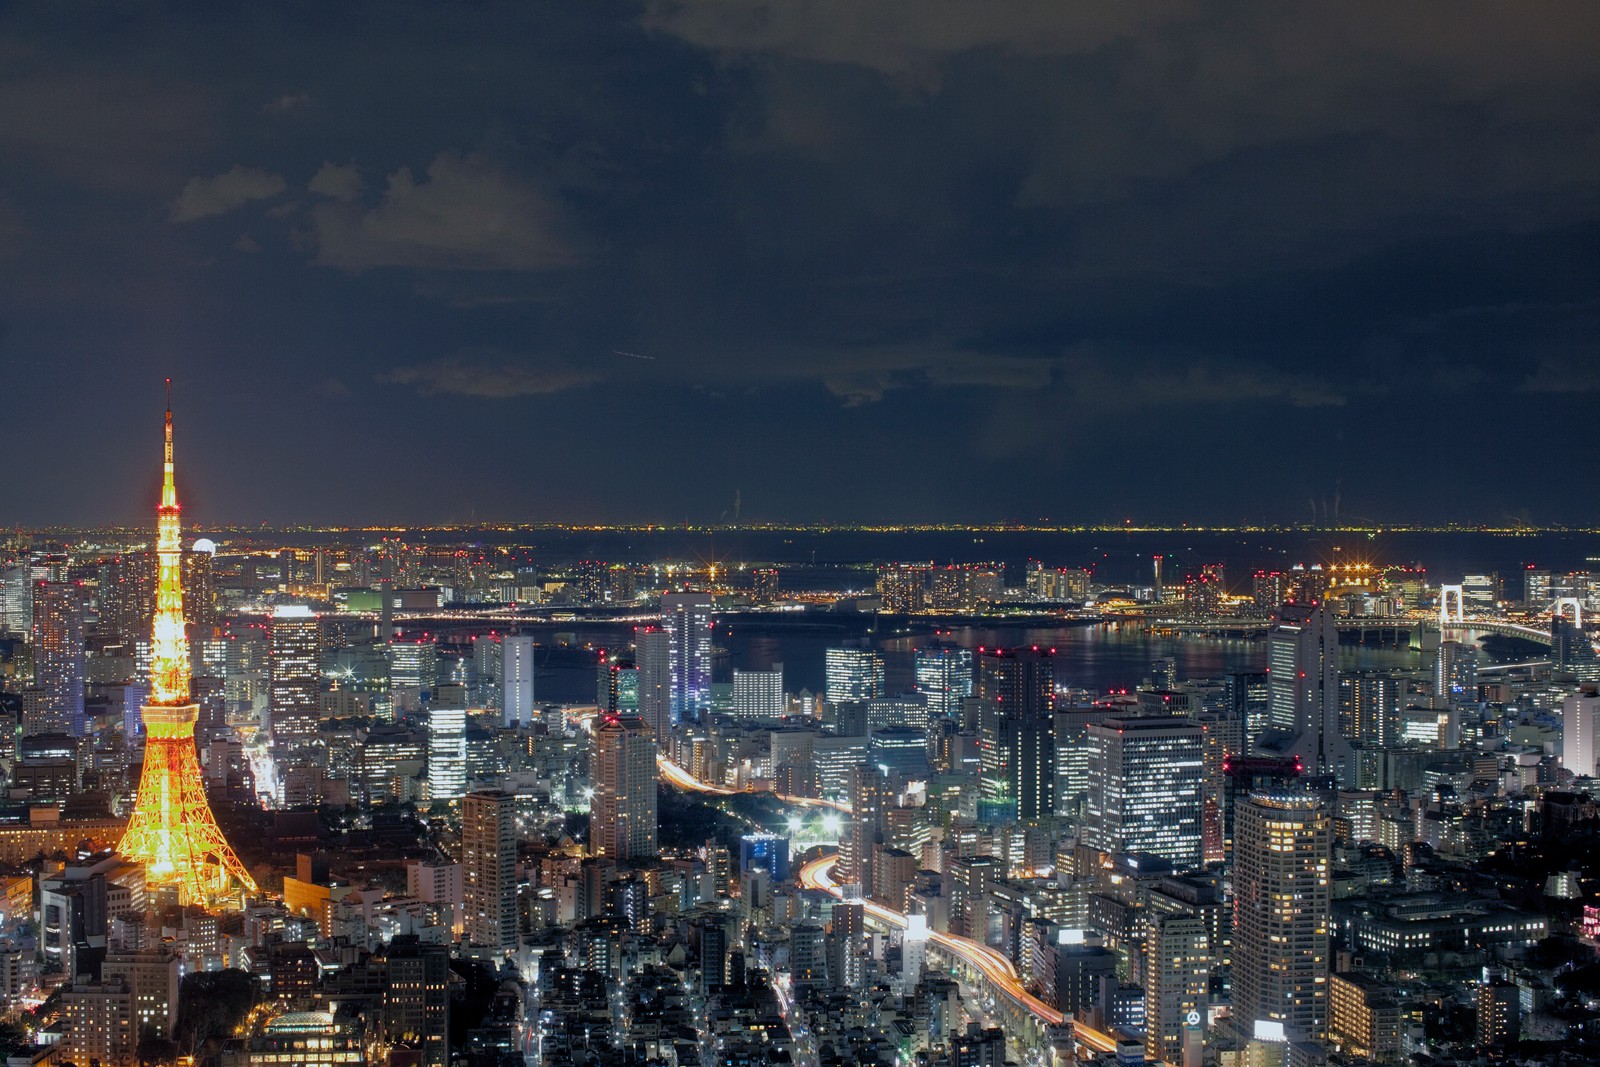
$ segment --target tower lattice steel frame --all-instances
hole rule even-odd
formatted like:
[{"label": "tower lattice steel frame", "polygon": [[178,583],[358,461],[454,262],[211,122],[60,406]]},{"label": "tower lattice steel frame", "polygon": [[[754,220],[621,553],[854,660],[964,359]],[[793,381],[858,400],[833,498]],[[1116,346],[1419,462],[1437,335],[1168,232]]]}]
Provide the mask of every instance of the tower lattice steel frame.
[{"label": "tower lattice steel frame", "polygon": [[164,481],[158,513],[158,573],[150,674],[150,701],[141,710],[146,736],[144,764],[136,803],[118,851],[128,859],[145,864],[147,890],[175,889],[180,903],[215,908],[240,905],[244,896],[257,892],[257,886],[226,840],[207,801],[193,737],[199,706],[191,700],[189,655],[183,612],[180,512],[175,493],[170,382],[165,423]]}]

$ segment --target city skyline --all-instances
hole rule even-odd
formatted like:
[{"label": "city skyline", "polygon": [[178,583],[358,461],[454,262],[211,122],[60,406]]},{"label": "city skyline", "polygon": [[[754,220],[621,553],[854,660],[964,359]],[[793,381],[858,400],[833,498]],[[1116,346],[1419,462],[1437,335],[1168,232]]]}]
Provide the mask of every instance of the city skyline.
[{"label": "city skyline", "polygon": [[1376,8],[1283,15],[1269,4],[1089,12],[1018,1],[975,19],[960,5],[683,3],[488,5],[469,18],[418,4],[353,9],[304,26],[290,11],[240,9],[218,18],[151,5],[60,21],[41,3],[8,5],[0,32],[0,348],[15,435],[51,458],[10,468],[7,525],[136,523],[141,506],[118,491],[145,478],[128,449],[145,389],[169,374],[179,382],[190,435],[212,445],[191,464],[185,495],[201,523],[963,521],[1271,523],[1356,521],[1595,525],[1600,515],[1563,472],[1595,466],[1600,445],[1578,432],[1600,386],[1595,370],[1597,64],[1593,7],[1467,8],[1442,32],[1427,12]]}]

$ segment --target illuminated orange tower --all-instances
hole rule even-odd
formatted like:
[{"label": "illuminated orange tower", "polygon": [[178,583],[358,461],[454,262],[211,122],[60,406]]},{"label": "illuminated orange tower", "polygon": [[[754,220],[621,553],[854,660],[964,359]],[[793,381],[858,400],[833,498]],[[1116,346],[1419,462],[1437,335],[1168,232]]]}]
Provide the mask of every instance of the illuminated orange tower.
[{"label": "illuminated orange tower", "polygon": [[128,859],[145,864],[147,889],[175,891],[180,903],[215,908],[241,905],[243,896],[256,892],[256,885],[224,837],[207,802],[193,738],[199,708],[190,698],[190,665],[182,603],[180,513],[175,490],[169,378],[165,431],[164,481],[158,513],[158,575],[151,656],[150,702],[141,709],[146,738],[143,770],[136,803],[118,851]]}]

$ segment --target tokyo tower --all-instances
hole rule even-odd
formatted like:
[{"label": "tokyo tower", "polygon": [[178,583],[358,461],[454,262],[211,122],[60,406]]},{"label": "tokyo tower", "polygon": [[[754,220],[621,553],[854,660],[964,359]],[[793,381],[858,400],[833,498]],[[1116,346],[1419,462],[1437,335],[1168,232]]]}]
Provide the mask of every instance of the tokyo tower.
[{"label": "tokyo tower", "polygon": [[158,514],[158,575],[151,656],[150,701],[141,711],[146,737],[143,769],[136,803],[118,851],[128,859],[145,864],[147,890],[175,892],[179,903],[215,909],[241,906],[244,895],[256,893],[256,885],[222,834],[206,799],[193,736],[199,709],[190,696],[190,665],[182,601],[180,518],[174,483],[173,437],[169,379],[165,429],[164,480]]}]

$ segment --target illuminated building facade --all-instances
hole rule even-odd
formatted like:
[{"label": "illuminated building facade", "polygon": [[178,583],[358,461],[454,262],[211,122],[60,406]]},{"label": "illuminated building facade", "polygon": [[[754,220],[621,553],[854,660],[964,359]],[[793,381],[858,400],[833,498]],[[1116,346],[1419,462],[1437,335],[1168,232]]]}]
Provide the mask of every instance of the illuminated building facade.
[{"label": "illuminated building facade", "polygon": [[462,858],[465,929],[469,941],[500,953],[514,952],[518,942],[516,857],[515,797],[503,791],[487,790],[467,794],[462,801]]},{"label": "illuminated building facade", "polygon": [[1258,746],[1264,754],[1297,757],[1314,772],[1332,774],[1342,779],[1353,770],[1354,756],[1349,744],[1339,729],[1338,632],[1325,603],[1284,605],[1267,637],[1269,682],[1268,735],[1262,738]]},{"label": "illuminated building facade", "polygon": [[1204,742],[1202,725],[1190,718],[1156,716],[1108,719],[1087,725],[1088,783],[1085,840],[1107,852],[1152,854],[1169,860],[1180,870],[1199,865],[1202,860],[1202,792],[1204,781]]},{"label": "illuminated building facade", "polygon": [[467,770],[467,711],[463,708],[434,706],[428,712],[428,745],[427,778],[430,802],[454,800],[466,792]]},{"label": "illuminated building facade", "polygon": [[308,745],[315,740],[319,715],[320,669],[320,621],[310,609],[300,606],[281,606],[275,609],[270,628],[268,657],[270,734],[275,751],[285,752]]},{"label": "illuminated building facade", "polygon": [[592,760],[594,791],[591,807],[590,852],[594,856],[620,860],[642,859],[657,855],[657,836],[656,743],[644,721],[636,716],[607,716],[597,724],[594,734]]},{"label": "illuminated building facade", "polygon": [[863,702],[882,697],[885,691],[884,666],[882,656],[874,650],[857,648],[830,648],[825,650],[825,700],[832,704]]},{"label": "illuminated building facade", "polygon": [[85,608],[84,590],[78,582],[39,581],[34,586],[32,631],[36,694],[23,723],[23,734],[84,734]]},{"label": "illuminated building facade", "polygon": [[671,638],[667,631],[659,627],[652,626],[638,629],[635,634],[635,661],[637,669],[638,712],[655,734],[660,745],[665,746],[672,722],[672,673]]},{"label": "illuminated building facade", "polygon": [[149,681],[150,703],[141,710],[146,736],[144,764],[137,798],[118,851],[128,859],[146,864],[146,890],[156,895],[165,890],[174,892],[180,903],[210,907],[241,906],[241,896],[255,893],[256,885],[217,826],[205,794],[193,737],[200,709],[190,699],[190,667],[182,598],[180,512],[175,492],[171,408],[166,412],[164,478],[158,514],[158,575]]},{"label": "illuminated building facade", "polygon": [[980,818],[988,821],[1033,820],[1054,814],[1056,775],[1056,754],[1054,740],[1054,661],[1048,650],[1035,649],[985,650],[979,654],[975,694],[981,702],[980,749],[982,768]]},{"label": "illuminated building facade", "polygon": [[1243,1035],[1251,1034],[1257,1022],[1281,1024],[1290,1040],[1322,1040],[1328,1025],[1329,938],[1331,923],[1331,821],[1322,801],[1313,795],[1271,790],[1238,800],[1234,852],[1234,921],[1232,1013]]},{"label": "illuminated building facade", "polygon": [[702,714],[710,705],[711,683],[711,615],[713,600],[709,593],[664,593],[660,604],[662,627],[669,635],[671,675],[670,704],[672,722],[698,722]]},{"label": "illuminated building facade", "polygon": [[535,648],[533,634],[511,633],[504,638],[501,647],[501,703],[504,724],[511,727],[532,725],[534,717]]},{"label": "illuminated building facade", "polygon": [[962,648],[932,647],[915,650],[914,656],[915,690],[925,697],[928,717],[960,720],[963,702],[973,692],[973,655],[971,650]]}]

